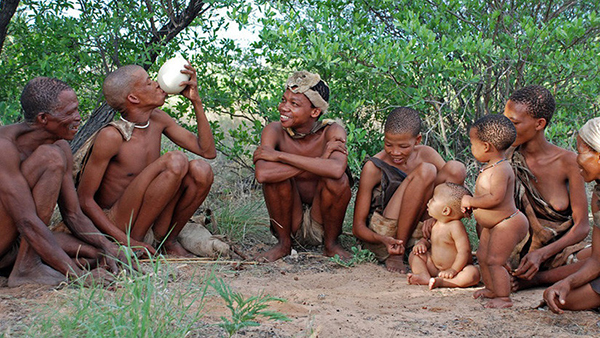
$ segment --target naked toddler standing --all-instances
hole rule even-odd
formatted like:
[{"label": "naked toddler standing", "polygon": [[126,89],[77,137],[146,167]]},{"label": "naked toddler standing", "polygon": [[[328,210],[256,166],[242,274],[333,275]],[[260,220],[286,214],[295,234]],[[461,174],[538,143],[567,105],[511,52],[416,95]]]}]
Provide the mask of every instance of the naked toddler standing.
[{"label": "naked toddler standing", "polygon": [[506,151],[516,139],[516,130],[510,120],[502,115],[486,115],[475,122],[472,126],[469,133],[471,144],[471,150],[475,159],[484,164],[476,181],[475,192],[473,197],[467,195],[462,198],[461,207],[465,210],[472,209],[476,220],[481,227],[480,241],[477,253],[482,278],[485,288],[474,293],[475,298],[485,297],[492,299],[484,306],[488,308],[503,308],[513,306],[510,297],[511,286],[509,272],[506,267],[509,257],[516,245],[524,239],[528,230],[528,221],[524,214],[516,208],[514,198],[515,175],[510,164],[506,159]]}]

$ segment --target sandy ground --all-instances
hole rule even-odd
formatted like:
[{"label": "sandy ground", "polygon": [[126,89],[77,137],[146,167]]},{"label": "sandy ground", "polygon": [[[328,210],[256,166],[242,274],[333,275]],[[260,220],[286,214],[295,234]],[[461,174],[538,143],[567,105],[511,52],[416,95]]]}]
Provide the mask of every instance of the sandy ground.
[{"label": "sandy ground", "polygon": [[[406,285],[406,275],[388,273],[382,265],[369,263],[350,268],[342,267],[321,256],[318,252],[303,252],[298,255],[271,264],[245,265],[240,271],[229,265],[213,265],[190,263],[179,263],[175,268],[178,276],[172,285],[184,285],[192,275],[213,273],[222,278],[235,290],[247,296],[256,295],[262,292],[287,299],[286,303],[271,303],[271,309],[280,311],[290,318],[290,322],[263,322],[260,327],[241,331],[238,336],[257,337],[419,337],[431,336],[452,337],[600,337],[600,317],[597,312],[589,311],[559,315],[552,313],[545,308],[536,308],[541,299],[543,288],[518,292],[512,296],[515,306],[509,309],[484,309],[483,302],[472,298],[472,292],[478,288],[460,289],[438,289],[431,291],[426,287]],[[0,282],[0,336],[19,336],[19,327],[25,325],[34,313],[37,305],[53,302],[68,290],[57,290],[43,286],[5,287],[6,279],[2,278]],[[207,298],[205,323],[212,324],[219,322],[219,317],[228,313],[220,297],[213,293]],[[223,336],[225,332],[213,326],[190,336]]]}]

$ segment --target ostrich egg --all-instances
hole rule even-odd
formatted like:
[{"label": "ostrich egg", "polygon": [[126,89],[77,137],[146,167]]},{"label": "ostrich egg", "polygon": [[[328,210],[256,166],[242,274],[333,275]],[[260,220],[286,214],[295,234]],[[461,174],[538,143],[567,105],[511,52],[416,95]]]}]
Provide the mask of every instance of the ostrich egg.
[{"label": "ostrich egg", "polygon": [[159,70],[157,78],[159,85],[166,93],[171,94],[176,94],[181,92],[186,86],[180,86],[180,82],[187,81],[191,78],[188,74],[184,74],[180,72],[188,62],[181,56],[177,56],[166,61]]}]

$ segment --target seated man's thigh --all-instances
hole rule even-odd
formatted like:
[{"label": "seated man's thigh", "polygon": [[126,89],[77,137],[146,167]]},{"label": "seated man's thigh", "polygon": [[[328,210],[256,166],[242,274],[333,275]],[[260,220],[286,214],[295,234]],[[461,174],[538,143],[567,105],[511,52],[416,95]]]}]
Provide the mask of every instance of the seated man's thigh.
[{"label": "seated man's thigh", "polygon": [[[157,190],[152,192],[157,194],[164,193],[169,190],[177,190],[186,174],[189,167],[187,157],[181,152],[169,152],[159,158],[155,161],[151,163],[137,175],[125,189],[118,201],[113,205],[110,212],[116,223],[121,224],[128,224],[133,216],[137,215],[150,189]],[[174,176],[173,180],[156,179],[162,174]]]}]

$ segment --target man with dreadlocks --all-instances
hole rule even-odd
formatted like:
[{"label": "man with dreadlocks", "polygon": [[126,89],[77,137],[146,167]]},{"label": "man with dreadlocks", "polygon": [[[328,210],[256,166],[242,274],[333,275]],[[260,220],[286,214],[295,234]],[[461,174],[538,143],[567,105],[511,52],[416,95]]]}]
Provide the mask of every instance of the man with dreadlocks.
[{"label": "man with dreadlocks", "polygon": [[255,175],[258,182],[262,184],[266,203],[271,222],[271,230],[278,240],[278,244],[257,258],[271,262],[290,254],[293,240],[300,244],[313,245],[324,244],[324,255],[331,257],[337,255],[345,259],[351,256],[338,243],[347,206],[351,197],[350,178],[346,173],[347,165],[346,133],[343,127],[330,120],[318,120],[327,111],[329,98],[329,88],[319,75],[300,70],[288,78],[279,107],[280,119],[266,126],[262,133],[260,146],[255,150],[253,160],[256,167]]},{"label": "man with dreadlocks", "polygon": [[540,86],[528,86],[514,92],[506,104],[504,114],[516,125],[517,137],[513,145],[514,151],[509,151],[508,156],[516,173],[515,197],[517,206],[527,217],[530,225],[529,238],[511,259],[514,277],[513,290],[540,284],[549,284],[557,281],[576,271],[582,263],[572,264],[589,256],[589,250],[581,251],[588,243],[583,242],[589,231],[588,211],[584,181],[579,172],[575,153],[553,145],[545,137],[544,132],[552,117],[555,109],[555,100],[548,90]]}]

